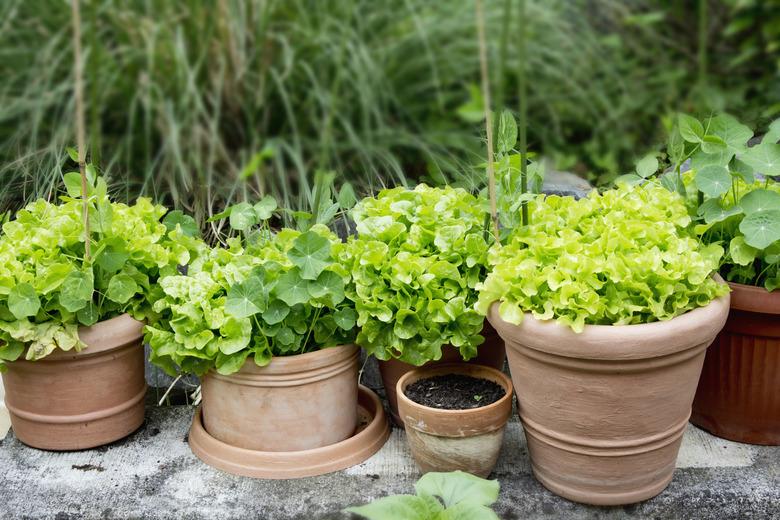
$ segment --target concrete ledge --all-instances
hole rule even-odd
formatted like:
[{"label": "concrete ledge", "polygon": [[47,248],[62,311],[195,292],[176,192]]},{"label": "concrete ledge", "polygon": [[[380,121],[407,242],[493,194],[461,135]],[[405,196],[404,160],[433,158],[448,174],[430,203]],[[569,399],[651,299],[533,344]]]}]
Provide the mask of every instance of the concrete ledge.
[{"label": "concrete ledge", "polygon": [[[190,452],[186,439],[193,409],[187,406],[149,407],[145,425],[129,438],[98,450],[67,453],[44,452],[25,447],[10,433],[0,444],[0,466],[5,474],[0,489],[0,518],[55,518],[60,520],[80,518],[209,519],[251,518],[277,520],[347,519],[339,510],[389,494],[408,493],[419,476],[401,430],[396,429],[383,449],[367,462],[345,471],[320,477],[286,481],[262,481],[228,475],[203,464]],[[500,463],[493,477],[501,481],[502,489],[497,509],[502,519],[548,518],[613,518],[625,516],[668,518],[780,517],[780,448],[748,446],[717,439],[691,426],[687,431],[674,480],[668,489],[656,498],[634,506],[618,508],[587,507],[562,500],[546,490],[531,476],[522,428],[515,419],[509,426]]]}]

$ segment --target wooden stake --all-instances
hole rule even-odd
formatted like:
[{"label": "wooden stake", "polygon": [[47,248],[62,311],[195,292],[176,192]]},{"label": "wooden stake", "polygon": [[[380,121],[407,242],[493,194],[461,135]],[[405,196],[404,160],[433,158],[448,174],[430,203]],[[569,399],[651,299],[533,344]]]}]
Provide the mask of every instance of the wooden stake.
[{"label": "wooden stake", "polygon": [[[521,195],[528,193],[527,170],[528,161],[527,154],[527,98],[526,75],[526,56],[527,58],[526,45],[527,38],[526,29],[526,4],[525,0],[519,0],[519,30],[518,43],[519,47],[518,58],[519,62],[518,75],[519,103],[519,129],[521,164]],[[529,225],[529,215],[527,202],[522,202],[521,211],[522,225]]]},{"label": "wooden stake", "polygon": [[88,184],[86,173],[85,151],[86,145],[85,140],[85,118],[83,94],[83,58],[81,46],[81,24],[79,0],[72,0],[72,13],[74,56],[74,79],[77,145],[78,162],[81,179],[81,191],[83,202],[83,218],[85,230],[85,260],[89,262],[91,254],[91,245],[89,219]]},{"label": "wooden stake", "polygon": [[480,69],[481,73],[482,93],[483,98],[486,124],[488,186],[491,217],[493,224],[496,243],[498,243],[500,238],[497,211],[493,145],[492,124],[490,92],[490,83],[488,73],[487,49],[485,33],[485,22],[482,1],[476,0],[476,11],[479,47]]}]

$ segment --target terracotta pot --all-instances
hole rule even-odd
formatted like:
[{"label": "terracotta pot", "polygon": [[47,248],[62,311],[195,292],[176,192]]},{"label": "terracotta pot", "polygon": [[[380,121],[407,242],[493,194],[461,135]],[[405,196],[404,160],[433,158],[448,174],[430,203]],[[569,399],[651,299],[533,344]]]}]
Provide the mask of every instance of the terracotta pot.
[{"label": "terracotta pot", "polygon": [[17,438],[29,446],[51,450],[81,450],[106,444],[125,437],[140,427],[144,419],[144,404],[146,389],[142,335],[143,324],[125,314],[79,330],[79,337],[88,347],[79,352],[57,350],[45,358],[34,362],[21,360],[10,363],[3,377],[6,393],[5,401],[11,417],[12,427]]},{"label": "terracotta pot", "polygon": [[288,357],[274,357],[269,365],[258,368],[250,358],[239,372],[226,376],[211,371],[202,380],[202,398],[203,426],[208,433],[219,441],[240,448],[270,452],[308,450],[340,442],[354,434],[357,417],[358,385],[358,346],[346,345]]},{"label": "terracotta pot", "polygon": [[[442,348],[442,355],[441,359],[424,364],[423,367],[432,367],[446,364],[459,363],[476,364],[491,367],[499,370],[503,369],[506,357],[505,344],[496,331],[486,320],[485,325],[481,333],[485,338],[485,342],[478,347],[477,356],[468,361],[463,360],[457,348],[447,345]],[[399,416],[396,389],[398,380],[405,374],[419,367],[393,359],[384,361],[378,359],[378,365],[393,420],[396,425],[404,425]]]},{"label": "terracotta pot", "polygon": [[[407,439],[414,457],[423,472],[446,472],[460,470],[485,478],[491,473],[497,461],[502,444],[506,424],[511,414],[513,389],[511,381],[505,374],[493,368],[472,364],[457,363],[417,369],[406,373],[397,383],[399,413],[405,425]],[[489,380],[503,387],[506,393],[500,400],[484,407],[465,410],[447,410],[428,407],[414,402],[405,395],[406,387],[421,379],[444,374],[461,374]]]},{"label": "terracotta pot", "polygon": [[726,321],[730,299],[728,295],[668,321],[624,326],[587,325],[581,334],[553,321],[540,321],[527,314],[519,327],[500,319],[497,302],[491,307],[488,318],[506,342],[509,365],[518,398],[518,410],[523,424],[534,474],[545,487],[567,499],[597,505],[618,505],[641,501],[659,494],[671,481],[679,448],[688,420],[706,349]]},{"label": "terracotta pot", "polygon": [[730,283],[732,289],[731,300],[731,310],[726,324],[707,353],[701,378],[693,405],[691,422],[717,436],[740,442],[769,445],[780,445],[780,291],[768,292],[762,288]]}]

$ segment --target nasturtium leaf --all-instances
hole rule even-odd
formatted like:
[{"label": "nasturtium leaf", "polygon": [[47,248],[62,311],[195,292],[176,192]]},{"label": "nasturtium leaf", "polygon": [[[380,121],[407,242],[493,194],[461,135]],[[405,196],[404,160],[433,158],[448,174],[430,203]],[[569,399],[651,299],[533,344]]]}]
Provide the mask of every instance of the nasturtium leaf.
[{"label": "nasturtium leaf", "polygon": [[489,507],[473,503],[463,502],[451,507],[439,514],[436,520],[472,520],[476,519],[485,520],[501,520],[499,516]]},{"label": "nasturtium leaf", "polygon": [[106,239],[102,244],[102,248],[95,258],[95,263],[108,273],[113,273],[120,270],[130,258],[125,241],[115,237],[110,239]]},{"label": "nasturtium leaf", "polygon": [[15,286],[8,295],[8,307],[11,313],[19,320],[36,315],[41,306],[39,298],[34,288],[29,283],[23,283]]},{"label": "nasturtium leaf", "polygon": [[467,503],[488,506],[496,502],[498,498],[500,487],[499,481],[493,480],[486,480],[462,471],[451,473],[428,472],[415,485],[416,493],[420,496],[440,497],[446,509],[461,503]]},{"label": "nasturtium leaf", "polygon": [[702,150],[696,151],[691,158],[691,169],[698,171],[708,166],[715,165],[724,166],[728,166],[730,161],[734,158],[734,152],[726,148],[711,153],[707,153]]},{"label": "nasturtium leaf", "polygon": [[96,305],[91,301],[85,306],[76,313],[78,321],[82,325],[87,326],[91,326],[99,321],[99,311]]},{"label": "nasturtium leaf", "polygon": [[745,217],[739,225],[739,229],[744,235],[746,244],[758,249],[764,249],[776,241],[780,240],[780,209],[773,209],[754,212]]},{"label": "nasturtium leaf", "polygon": [[743,209],[738,205],[725,208],[721,205],[721,201],[717,198],[707,199],[699,208],[699,215],[702,216],[707,224],[711,224],[723,221],[732,216],[743,213]]},{"label": "nasturtium leaf", "polygon": [[665,174],[660,177],[660,185],[670,192],[679,194],[684,197],[686,194],[686,190],[685,185],[679,175],[675,172],[670,172]]},{"label": "nasturtium leaf", "polygon": [[342,277],[336,273],[331,271],[323,271],[316,279],[308,283],[307,289],[311,297],[318,299],[324,299],[329,305],[334,307],[343,301],[345,296],[344,289],[344,285]]},{"label": "nasturtium leaf", "polygon": [[245,231],[256,225],[258,221],[257,215],[252,205],[246,202],[242,202],[233,206],[230,212],[229,218],[230,226],[234,229],[240,231]]},{"label": "nasturtium leaf", "polygon": [[346,307],[334,312],[333,317],[338,327],[344,330],[351,330],[355,327],[357,319],[357,314],[353,308]]},{"label": "nasturtium leaf", "polygon": [[739,204],[743,209],[745,213],[749,215],[756,212],[771,210],[780,210],[780,193],[766,189],[754,189],[745,195],[740,199]]},{"label": "nasturtium leaf", "polygon": [[139,290],[139,286],[132,277],[124,273],[120,273],[115,275],[110,279],[106,293],[106,297],[110,300],[122,304],[127,303]]},{"label": "nasturtium leaf", "polygon": [[265,322],[272,325],[282,322],[288,315],[290,311],[290,307],[283,301],[279,299],[273,299],[269,304],[267,309],[262,313],[262,317]]},{"label": "nasturtium leaf", "polygon": [[701,144],[701,150],[708,154],[717,153],[723,150],[727,150],[728,147],[725,141],[719,137],[715,135],[710,135],[708,134],[703,137]]},{"label": "nasturtium leaf", "polygon": [[236,318],[244,318],[252,316],[266,309],[267,299],[265,289],[261,280],[257,277],[251,277],[243,282],[232,285],[228,290],[225,302],[225,312]]},{"label": "nasturtium leaf", "polygon": [[780,140],[780,118],[773,121],[769,126],[767,132],[762,139],[762,143],[778,143]]},{"label": "nasturtium leaf", "polygon": [[654,154],[648,154],[639,161],[636,166],[636,172],[639,176],[643,178],[647,178],[651,176],[657,172],[658,168],[658,161]]},{"label": "nasturtium leaf", "polygon": [[742,161],[736,158],[735,158],[730,162],[729,168],[732,174],[736,177],[742,180],[744,183],[749,185],[754,183],[755,181],[754,169]]},{"label": "nasturtium leaf", "polygon": [[200,233],[196,222],[194,218],[184,213],[180,210],[175,210],[170,212],[164,217],[162,222],[168,231],[174,230],[178,225],[183,233],[187,236],[193,237],[197,237]]},{"label": "nasturtium leaf", "polygon": [[517,142],[518,128],[514,116],[510,111],[505,109],[500,114],[497,121],[496,142],[496,148],[498,153],[506,153],[511,152]]},{"label": "nasturtium leaf", "polygon": [[277,333],[274,337],[274,341],[284,346],[288,346],[293,345],[297,337],[295,333],[291,328],[287,327],[282,327]]},{"label": "nasturtium leaf", "polygon": [[92,297],[94,288],[94,279],[92,271],[72,271],[65,279],[60,289],[59,300],[61,305],[67,310],[71,312],[77,312],[86,306],[88,302],[92,301]]},{"label": "nasturtium leaf", "polygon": [[710,197],[719,197],[728,191],[731,187],[731,175],[726,167],[717,165],[707,166],[696,172],[695,183],[698,189],[706,195]]},{"label": "nasturtium leaf", "polygon": [[24,343],[17,341],[9,341],[4,344],[0,344],[0,361],[16,361],[22,354],[24,350]]},{"label": "nasturtium leaf", "polygon": [[741,153],[746,147],[747,143],[753,136],[752,130],[748,127],[742,124],[732,116],[725,114],[720,114],[710,119],[708,127],[708,133],[719,137],[733,153]]},{"label": "nasturtium leaf", "polygon": [[759,144],[750,148],[744,153],[739,156],[740,159],[750,166],[757,172],[767,176],[775,176],[780,175],[780,144],[768,142]]},{"label": "nasturtium leaf", "polygon": [[266,195],[258,202],[253,206],[256,217],[259,221],[264,221],[269,219],[273,216],[273,212],[277,209],[277,203],[275,198],[270,195]]},{"label": "nasturtium leaf", "polygon": [[302,278],[298,269],[293,269],[280,276],[274,289],[275,294],[290,307],[297,304],[306,302],[310,298],[310,294],[308,290],[309,281]]},{"label": "nasturtium leaf", "polygon": [[758,251],[759,250],[747,244],[743,236],[736,236],[729,242],[729,251],[731,258],[736,264],[745,266],[751,264],[756,258]]},{"label": "nasturtium leaf", "polygon": [[218,373],[224,375],[230,375],[240,370],[243,366],[250,352],[249,350],[243,350],[229,355],[219,352],[216,357],[215,366]]},{"label": "nasturtium leaf", "polygon": [[368,520],[421,520],[438,519],[443,508],[436,498],[429,497],[422,497],[411,495],[395,495],[381,498],[363,506],[349,508],[344,511],[358,515]]},{"label": "nasturtium leaf", "polygon": [[678,120],[679,130],[680,134],[685,141],[693,143],[701,143],[704,136],[704,127],[697,119],[685,114],[678,114]]},{"label": "nasturtium leaf", "polygon": [[300,275],[303,279],[310,280],[316,280],[320,273],[331,263],[330,256],[330,242],[324,237],[313,231],[307,231],[295,239],[292,247],[287,254],[291,262],[300,269]]}]

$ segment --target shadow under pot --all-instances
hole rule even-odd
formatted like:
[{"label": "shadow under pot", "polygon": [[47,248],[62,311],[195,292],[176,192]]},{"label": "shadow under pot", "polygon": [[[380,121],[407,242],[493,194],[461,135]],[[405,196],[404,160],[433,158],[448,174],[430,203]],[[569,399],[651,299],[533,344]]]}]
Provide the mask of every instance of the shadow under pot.
[{"label": "shadow under pot", "polygon": [[663,491],[672,479],[679,450],[689,417],[706,350],[725,323],[730,297],[726,295],[708,304],[667,321],[633,325],[587,325],[580,334],[552,320],[542,321],[527,313],[519,326],[505,322],[498,313],[498,302],[491,306],[488,317],[506,343],[509,366],[518,397],[518,410],[523,426],[534,476],[549,490],[569,500],[596,505],[630,504],[648,499]]},{"label": "shadow under pot", "polygon": [[702,374],[694,401],[691,422],[717,436],[739,442],[767,445],[780,445],[780,291],[769,292],[760,287],[729,283],[732,289],[730,313],[725,325],[706,354]]},{"label": "shadow under pot", "polygon": [[[503,369],[506,358],[504,342],[486,319],[481,335],[486,338],[484,343],[477,347],[477,356],[467,361],[463,360],[458,349],[449,344],[442,347],[442,356],[439,360],[426,362],[422,367],[434,367],[448,364],[459,363],[472,364],[486,366],[499,370]],[[388,360],[378,360],[378,366],[386,394],[393,422],[399,426],[404,426],[398,412],[398,402],[396,389],[399,379],[407,373],[419,368],[413,365],[394,359]]]},{"label": "shadow under pot", "polygon": [[5,400],[15,435],[21,442],[35,448],[60,451],[82,450],[107,444],[122,439],[139,428],[143,424],[146,389],[144,374],[143,324],[126,314],[79,329],[79,338],[88,346],[79,352],[56,350],[45,358],[35,361],[17,360],[7,365],[8,371],[2,375],[5,389]]},{"label": "shadow under pot", "polygon": [[[494,470],[502,445],[506,424],[511,414],[513,389],[511,381],[504,373],[493,368],[472,364],[457,363],[417,369],[406,373],[397,383],[397,391],[399,412],[406,429],[406,436],[414,458],[423,472],[447,472],[460,470],[485,478]],[[485,405],[480,406],[479,401],[485,401]],[[445,405],[452,409],[442,409]]]}]

